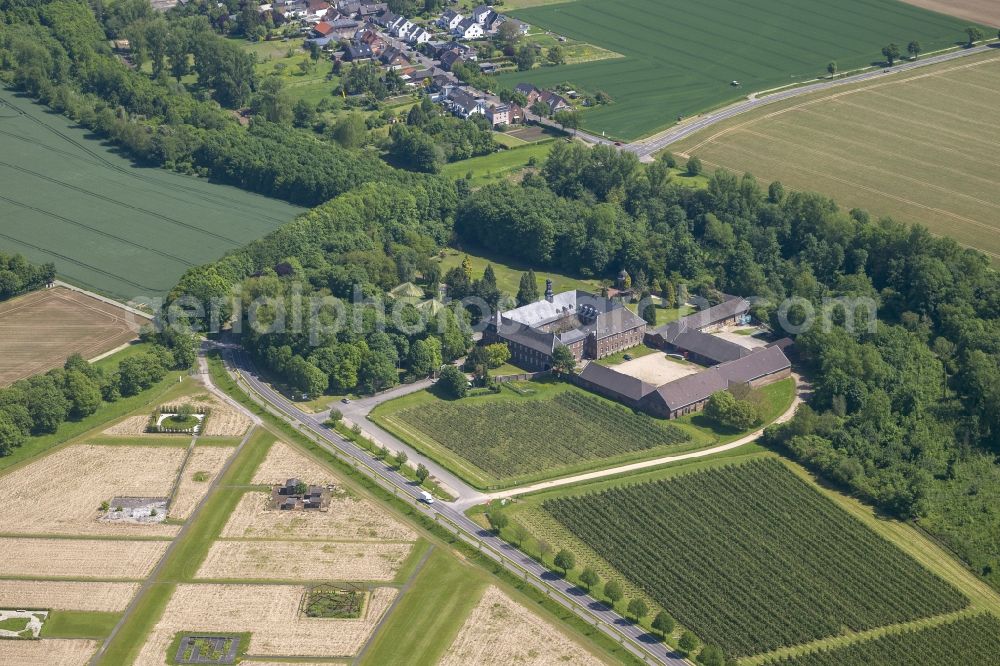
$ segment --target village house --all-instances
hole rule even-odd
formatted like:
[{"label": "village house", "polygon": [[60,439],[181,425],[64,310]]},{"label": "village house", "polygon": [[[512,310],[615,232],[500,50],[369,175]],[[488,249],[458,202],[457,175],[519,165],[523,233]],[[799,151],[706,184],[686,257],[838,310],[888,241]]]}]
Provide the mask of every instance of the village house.
[{"label": "village house", "polygon": [[495,13],[491,7],[487,5],[481,5],[473,9],[471,14],[471,18],[482,26],[486,26],[491,17]]},{"label": "village house", "polygon": [[398,69],[410,64],[410,61],[402,51],[394,47],[389,47],[378,56],[381,63],[391,69]]},{"label": "village house", "polygon": [[453,50],[451,51],[447,51],[440,56],[439,60],[441,68],[446,71],[452,71],[452,70],[456,63],[464,62],[462,55],[458,52]]},{"label": "village house", "polygon": [[465,119],[477,114],[484,115],[486,111],[485,102],[481,97],[477,97],[466,90],[460,89],[455,89],[448,98],[447,103],[450,110],[456,115]]},{"label": "village house", "polygon": [[360,28],[355,34],[353,40],[358,43],[365,44],[369,47],[374,55],[380,55],[388,46],[388,42],[376,31],[370,28]]},{"label": "village house", "polygon": [[462,20],[466,17],[453,10],[447,9],[437,21],[438,25],[449,32],[455,29]]},{"label": "village house", "polygon": [[344,50],[343,60],[350,62],[356,62],[373,59],[374,55],[371,49],[367,44],[361,43],[350,43]]},{"label": "village house", "polygon": [[327,38],[332,36],[334,32],[334,26],[328,22],[322,21],[313,26],[312,31],[311,31],[314,38]]},{"label": "village house", "polygon": [[307,485],[297,478],[289,478],[283,485],[275,487],[272,491],[272,504],[281,510],[316,510],[328,508],[330,501],[330,489],[326,487],[313,485]]},{"label": "village house", "polygon": [[331,11],[331,6],[326,2],[322,0],[305,0],[305,15],[308,20],[314,19],[317,21],[321,20]]},{"label": "village house", "polygon": [[484,333],[484,342],[505,342],[511,353],[511,360],[519,366],[534,370],[547,370],[551,368],[552,355],[557,346],[567,346],[578,361],[584,359],[599,359],[640,344],[646,332],[646,322],[619,302],[579,290],[553,294],[551,280],[547,280],[544,299],[503,313],[498,311]]},{"label": "village house", "polygon": [[366,18],[376,16],[389,10],[387,3],[375,3],[373,4],[360,4],[355,13],[361,18]]},{"label": "village house", "polygon": [[490,105],[485,114],[487,119],[493,126],[502,125],[511,125],[518,124],[523,122],[523,111],[519,105],[512,103],[496,105]]},{"label": "village house", "polygon": [[528,83],[520,83],[515,86],[514,91],[524,96],[528,105],[533,104],[539,97],[542,91],[537,88],[533,85]]},{"label": "village house", "polygon": [[432,33],[420,26],[416,26],[409,34],[407,38],[408,42],[415,45],[425,43],[430,41],[432,37]]},{"label": "village house", "polygon": [[559,95],[550,91],[544,90],[546,91],[541,91],[536,100],[548,105],[551,115],[559,111],[572,108],[569,102]]},{"label": "village house", "polygon": [[471,18],[466,18],[461,21],[458,24],[451,32],[459,39],[472,40],[482,38],[485,33],[482,26]]}]

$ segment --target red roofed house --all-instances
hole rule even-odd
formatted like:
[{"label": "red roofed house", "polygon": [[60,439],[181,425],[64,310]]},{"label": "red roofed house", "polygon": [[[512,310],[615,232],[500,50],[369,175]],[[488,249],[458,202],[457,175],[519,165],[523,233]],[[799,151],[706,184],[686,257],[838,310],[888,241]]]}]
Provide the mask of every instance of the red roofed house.
[{"label": "red roofed house", "polygon": [[330,23],[324,22],[319,22],[313,27],[313,31],[317,37],[329,37],[334,31],[334,27]]}]

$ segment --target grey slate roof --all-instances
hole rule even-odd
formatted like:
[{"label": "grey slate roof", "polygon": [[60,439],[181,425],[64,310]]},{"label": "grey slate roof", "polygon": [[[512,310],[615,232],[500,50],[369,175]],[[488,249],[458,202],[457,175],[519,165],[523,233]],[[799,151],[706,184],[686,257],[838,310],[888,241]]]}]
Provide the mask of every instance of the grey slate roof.
[{"label": "grey slate roof", "polygon": [[667,406],[670,411],[674,411],[709,398],[712,394],[728,388],[730,383],[743,384],[790,368],[790,362],[779,347],[767,347],[756,351],[745,357],[719,365],[696,374],[684,377],[659,387],[656,391],[657,395]]},{"label": "grey slate roof", "polygon": [[716,336],[693,330],[686,330],[677,335],[672,344],[678,348],[708,359],[716,363],[723,363],[741,358],[750,354],[751,350],[740,345]]},{"label": "grey slate roof", "polygon": [[749,302],[740,297],[733,297],[717,305],[705,309],[682,318],[651,331],[652,334],[659,335],[667,342],[673,344],[678,335],[685,331],[696,331],[741,314],[748,312],[750,308]]},{"label": "grey slate roof", "polygon": [[580,379],[635,401],[656,390],[655,386],[639,379],[616,371],[591,361],[579,375]]}]

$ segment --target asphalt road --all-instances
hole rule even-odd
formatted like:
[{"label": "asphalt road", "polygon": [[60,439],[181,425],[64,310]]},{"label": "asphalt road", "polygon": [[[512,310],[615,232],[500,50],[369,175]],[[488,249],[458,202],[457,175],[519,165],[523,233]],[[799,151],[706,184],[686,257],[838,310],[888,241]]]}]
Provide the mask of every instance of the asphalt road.
[{"label": "asphalt road", "polygon": [[914,61],[902,61],[890,69],[879,69],[830,81],[824,81],[780,91],[761,97],[753,97],[699,117],[662,133],[625,145],[623,149],[636,154],[641,158],[648,157],[672,144],[701,130],[728,119],[776,102],[833,88],[879,78],[984,52],[997,47],[997,45],[983,45],[967,49],[963,49]]},{"label": "asphalt road", "polygon": [[[591,597],[582,589],[568,582],[481,527],[454,507],[440,501],[428,506],[418,502],[421,492],[418,486],[356,445],[323,426],[324,416],[302,412],[259,378],[249,357],[239,347],[229,346],[223,351],[227,367],[249,390],[252,398],[271,407],[299,428],[308,430],[328,452],[341,457],[345,455],[363,463],[358,469],[384,485],[389,484],[395,493],[407,496],[439,523],[544,592],[551,598],[591,623],[644,660],[674,666],[691,666],[689,662],[679,656],[643,629],[609,609],[601,602]],[[461,484],[458,489],[465,490],[467,486]]]}]

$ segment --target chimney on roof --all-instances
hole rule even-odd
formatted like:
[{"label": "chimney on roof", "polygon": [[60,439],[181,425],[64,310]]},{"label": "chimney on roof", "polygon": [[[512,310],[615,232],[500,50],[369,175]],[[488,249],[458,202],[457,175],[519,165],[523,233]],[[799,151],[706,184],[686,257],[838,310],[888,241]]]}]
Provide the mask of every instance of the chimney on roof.
[{"label": "chimney on roof", "polygon": [[553,288],[553,284],[551,279],[546,279],[546,283],[545,298],[549,303],[553,302],[554,297]]}]

